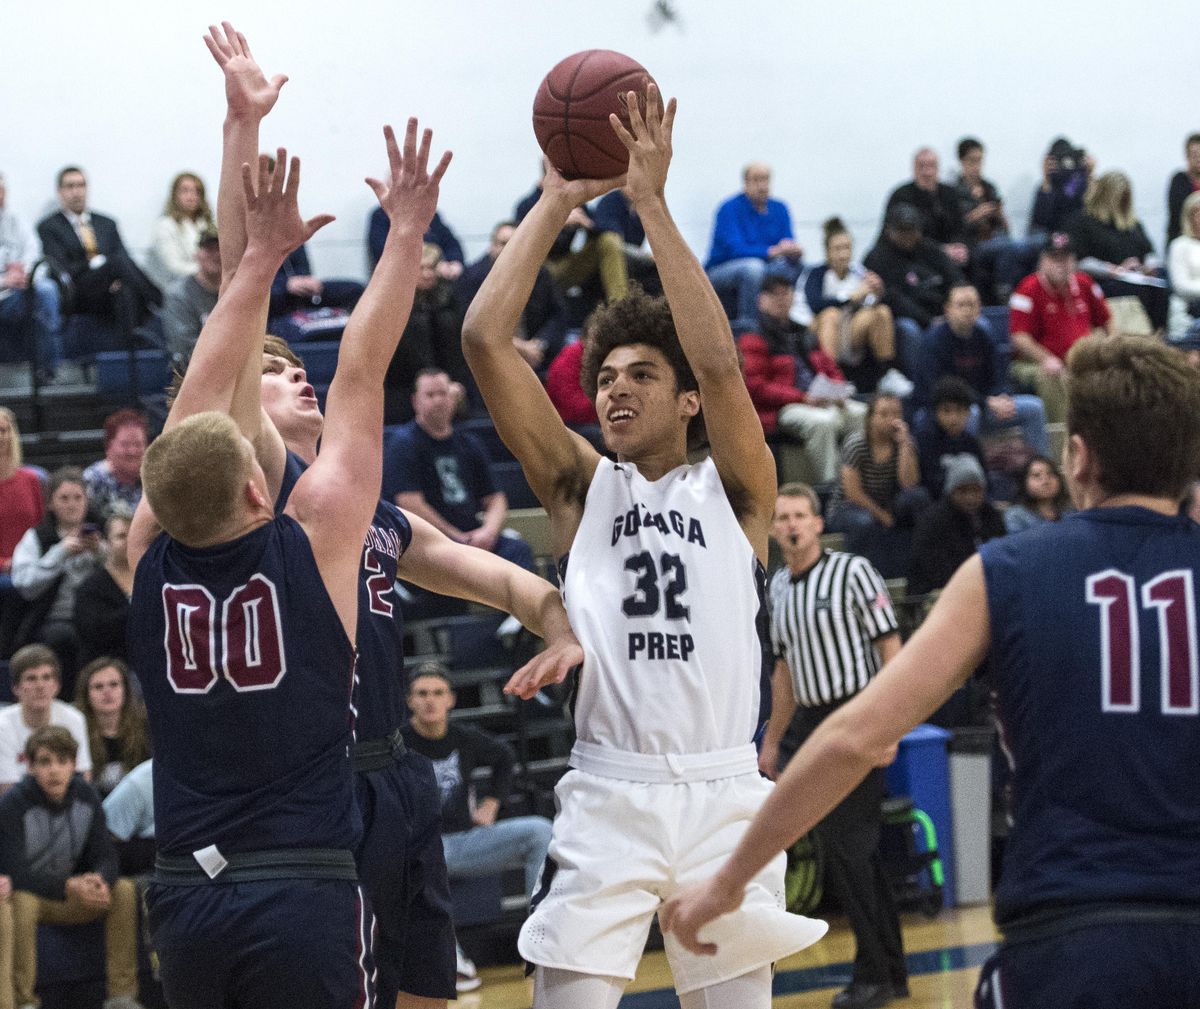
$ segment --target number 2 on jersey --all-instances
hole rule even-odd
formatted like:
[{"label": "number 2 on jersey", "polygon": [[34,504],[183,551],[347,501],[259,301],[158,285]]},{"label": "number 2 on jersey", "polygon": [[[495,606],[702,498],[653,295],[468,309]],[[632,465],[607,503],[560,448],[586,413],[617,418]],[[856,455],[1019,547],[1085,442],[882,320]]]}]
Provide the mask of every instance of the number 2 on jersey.
[{"label": "number 2 on jersey", "polygon": [[[1166,571],[1141,587],[1140,607],[1157,615],[1161,709],[1164,715],[1200,714],[1200,660],[1198,656],[1194,581],[1191,569]],[[1138,608],[1139,596],[1134,578],[1120,571],[1109,569],[1090,576],[1086,583],[1087,603],[1101,607],[1101,639],[1102,711],[1135,713],[1141,710],[1141,657]]]}]

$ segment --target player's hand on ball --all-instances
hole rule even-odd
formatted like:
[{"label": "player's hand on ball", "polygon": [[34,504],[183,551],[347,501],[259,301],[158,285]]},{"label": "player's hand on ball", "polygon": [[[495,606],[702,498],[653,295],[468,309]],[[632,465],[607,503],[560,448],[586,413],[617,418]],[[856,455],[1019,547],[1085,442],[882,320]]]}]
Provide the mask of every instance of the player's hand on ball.
[{"label": "player's hand on ball", "polygon": [[423,131],[419,148],[417,144],[418,121],[414,116],[408,119],[402,152],[398,144],[392,127],[385,125],[384,132],[389,162],[389,178],[385,181],[367,177],[366,181],[375,193],[381,207],[387,215],[393,230],[424,235],[437,208],[440,182],[452,160],[452,152],[446,150],[431,174],[428,167],[432,135],[430,128]]},{"label": "player's hand on ball", "polygon": [[235,118],[261,119],[270,112],[277,100],[281,89],[288,79],[286,75],[278,74],[268,81],[252,55],[244,35],[236,30],[226,20],[221,27],[211,26],[204,41],[225,76],[226,97],[229,114]]},{"label": "player's hand on ball", "polygon": [[289,169],[286,149],[278,148],[273,170],[266,154],[259,157],[257,190],[250,165],[243,163],[242,174],[247,216],[247,247],[275,256],[281,261],[292,251],[310,239],[318,230],[334,220],[333,215],[318,215],[306,221],[301,218],[298,209],[298,191],[300,179],[300,159],[292,156]]},{"label": "player's hand on ball", "polygon": [[652,82],[647,86],[644,117],[635,92],[629,91],[625,97],[630,121],[630,129],[626,129],[615,114],[610,114],[610,124],[629,152],[629,163],[624,190],[636,207],[640,202],[662,198],[672,155],[672,133],[677,101],[673,97],[664,107],[656,84]]},{"label": "player's hand on ball", "polygon": [[697,955],[714,956],[718,951],[715,943],[700,941],[698,931],[705,925],[719,917],[737,910],[742,902],[743,890],[724,887],[719,881],[719,877],[715,876],[702,883],[689,886],[681,890],[669,899],[659,910],[660,927],[664,933],[670,932],[687,949]]},{"label": "player's hand on ball", "polygon": [[614,189],[621,188],[625,185],[625,176],[599,180],[582,178],[570,180],[564,178],[548,157],[543,156],[544,175],[540,184],[543,194],[552,197],[562,197],[574,210]]},{"label": "player's hand on ball", "polygon": [[543,686],[562,683],[573,667],[583,663],[584,653],[574,635],[570,634],[557,641],[548,642],[547,647],[513,675],[503,689],[504,693],[517,696],[525,700],[532,699]]}]

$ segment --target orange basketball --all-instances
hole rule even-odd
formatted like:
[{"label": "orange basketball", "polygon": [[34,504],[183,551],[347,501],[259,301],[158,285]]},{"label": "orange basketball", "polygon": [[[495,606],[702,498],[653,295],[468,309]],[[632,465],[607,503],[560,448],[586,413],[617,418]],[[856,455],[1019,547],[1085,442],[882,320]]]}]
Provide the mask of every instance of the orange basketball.
[{"label": "orange basketball", "polygon": [[565,178],[605,179],[623,174],[628,166],[628,152],[612,129],[608,115],[616,112],[626,127],[630,125],[623,97],[631,90],[639,94],[644,112],[644,93],[652,78],[644,67],[629,57],[611,50],[594,49],[572,54],[557,64],[544,78],[535,97],[533,109],[533,128],[541,149]]}]

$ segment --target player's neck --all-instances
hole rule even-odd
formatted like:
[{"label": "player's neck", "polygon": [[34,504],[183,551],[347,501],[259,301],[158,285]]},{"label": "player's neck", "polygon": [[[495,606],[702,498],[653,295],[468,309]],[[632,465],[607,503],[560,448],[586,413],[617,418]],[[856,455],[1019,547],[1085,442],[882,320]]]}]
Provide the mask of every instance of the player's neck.
[{"label": "player's neck", "polygon": [[218,533],[208,539],[187,544],[189,547],[202,549],[217,546],[235,541],[261,527],[273,519],[271,515],[256,510],[240,516],[232,523]]},{"label": "player's neck", "polygon": [[637,469],[639,474],[649,482],[654,482],[673,470],[688,463],[687,451],[682,448],[674,448],[666,450],[651,452],[637,457],[618,454],[618,461],[633,464]]},{"label": "player's neck", "polygon": [[1098,490],[1093,494],[1085,495],[1084,508],[1140,507],[1169,517],[1178,514],[1178,502],[1173,498],[1145,495],[1131,494],[1105,495],[1103,491]]},{"label": "player's neck", "polygon": [[430,723],[422,722],[415,718],[412,718],[410,723],[414,730],[422,737],[428,739],[436,740],[444,738],[448,731],[448,720],[439,722]]},{"label": "player's neck", "polygon": [[317,456],[317,438],[301,440],[296,438],[285,439],[285,448],[301,459],[307,467],[312,465]]}]

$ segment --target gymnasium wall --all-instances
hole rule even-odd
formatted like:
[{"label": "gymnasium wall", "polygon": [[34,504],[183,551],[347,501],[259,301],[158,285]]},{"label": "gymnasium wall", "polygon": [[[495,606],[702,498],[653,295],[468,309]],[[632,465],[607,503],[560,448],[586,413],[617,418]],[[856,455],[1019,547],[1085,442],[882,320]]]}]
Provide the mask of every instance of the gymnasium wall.
[{"label": "gymnasium wall", "polygon": [[445,0],[437,4],[397,0],[228,0],[215,4],[138,3],[131,0],[15,4],[4,15],[3,132],[0,169],[8,179],[9,205],[31,222],[53,207],[53,174],[66,163],[80,163],[90,175],[92,207],[117,217],[130,248],[144,247],[173,173],[186,168],[202,174],[215,198],[223,101],[219,72],[200,40],[208,18],[229,17],[245,31],[267,73],[286,71],[292,78],[263,133],[264,148],[286,143],[305,159],[302,210],[339,216],[310,246],[317,273],[362,276],[365,222],[374,200],[361,178],[385,168],[380,125],[416,113],[456,155],[441,196],[443,214],[474,256],[482,251],[488,230],[536,180],[538,156],[529,118],[532,97],[543,73],[564,54],[589,47],[619,48],[643,62],[680,104],[669,197],[686,238],[703,258],[715,205],[739,188],[743,162],[762,158],[775,168],[774,194],[788,201],[809,259],[820,258],[819,222],[833,211],[843,215],[865,253],[888,190],[908,175],[913,150],[924,143],[940,151],[945,173],[962,134],[977,134],[988,146],[987,174],[1000,185],[1017,232],[1023,232],[1043,153],[1051,138],[1062,132],[1094,153],[1101,169],[1122,168],[1132,176],[1139,213],[1161,253],[1166,179],[1182,162],[1182,138],[1200,127],[1200,67],[1193,42],[1194,6],[1179,0],[1152,3],[938,0],[820,2],[777,0],[672,0],[680,20],[653,32],[647,20],[652,0]]}]

